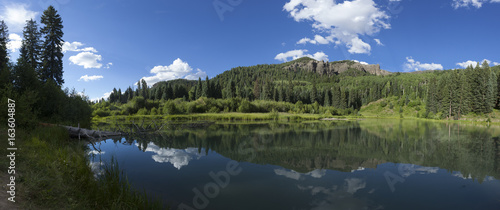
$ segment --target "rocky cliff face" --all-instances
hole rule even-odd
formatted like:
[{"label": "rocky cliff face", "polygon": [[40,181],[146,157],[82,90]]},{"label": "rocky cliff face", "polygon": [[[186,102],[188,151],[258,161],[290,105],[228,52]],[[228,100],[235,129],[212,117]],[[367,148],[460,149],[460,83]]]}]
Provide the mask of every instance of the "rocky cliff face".
[{"label": "rocky cliff face", "polygon": [[317,73],[321,75],[326,75],[330,76],[343,73],[344,72],[351,68],[366,72],[375,75],[389,75],[390,72],[380,69],[380,65],[378,64],[365,65],[357,62],[351,61],[327,62],[321,61],[311,60],[307,62],[296,62],[284,67],[285,70],[295,71],[300,70],[304,70]]}]

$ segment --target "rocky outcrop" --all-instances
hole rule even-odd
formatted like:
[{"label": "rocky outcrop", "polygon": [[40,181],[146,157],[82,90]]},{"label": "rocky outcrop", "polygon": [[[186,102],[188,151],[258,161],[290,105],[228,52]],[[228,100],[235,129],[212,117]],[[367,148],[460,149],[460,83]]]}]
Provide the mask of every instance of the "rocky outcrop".
[{"label": "rocky outcrop", "polygon": [[370,65],[363,64],[353,61],[345,61],[329,62],[310,60],[306,62],[294,62],[289,65],[284,67],[285,70],[294,71],[300,70],[304,70],[317,73],[321,75],[326,75],[330,76],[340,74],[346,71],[351,68],[366,72],[373,75],[389,75],[390,72],[380,69],[380,64],[368,64]]}]

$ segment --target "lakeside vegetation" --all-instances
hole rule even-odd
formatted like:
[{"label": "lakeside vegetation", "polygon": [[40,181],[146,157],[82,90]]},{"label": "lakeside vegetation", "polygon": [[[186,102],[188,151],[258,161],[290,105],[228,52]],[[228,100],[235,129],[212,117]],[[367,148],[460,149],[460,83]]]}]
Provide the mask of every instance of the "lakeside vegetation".
[{"label": "lakeside vegetation", "polygon": [[[163,209],[162,204],[133,189],[126,179],[116,162],[106,163],[101,176],[95,176],[94,171],[89,167],[87,142],[70,139],[66,129],[58,127],[38,127],[33,130],[18,130],[16,143],[20,149],[16,167],[17,172],[16,181],[18,187],[16,201],[22,209],[46,209],[56,207],[62,209]],[[3,168],[7,168],[8,159],[3,158],[0,162]],[[6,136],[6,129],[0,129],[0,134]],[[7,150],[1,150],[2,155],[7,155]]]}]

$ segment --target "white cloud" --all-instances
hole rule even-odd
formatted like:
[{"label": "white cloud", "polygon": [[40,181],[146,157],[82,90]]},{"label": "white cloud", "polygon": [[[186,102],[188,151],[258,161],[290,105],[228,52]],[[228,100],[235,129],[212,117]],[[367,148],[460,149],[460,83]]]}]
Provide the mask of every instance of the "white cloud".
[{"label": "white cloud", "polygon": [[141,78],[148,82],[146,83],[150,86],[158,82],[182,78],[192,80],[198,79],[199,77],[203,78],[207,76],[206,72],[205,72],[200,69],[196,69],[194,72],[193,69],[188,63],[183,61],[178,57],[173,63],[167,66],[155,66],[150,72],[155,76],[145,77]]},{"label": "white cloud", "polygon": [[86,82],[91,81],[102,79],[104,77],[101,75],[93,75],[91,76],[85,75],[79,78],[81,79],[77,80],[80,81],[82,80]]},{"label": "white cloud", "polygon": [[292,60],[294,60],[303,57],[308,57],[312,58],[316,60],[321,60],[328,61],[328,55],[322,52],[316,52],[314,55],[308,54],[305,53],[309,51],[308,50],[302,49],[298,50],[292,50],[284,53],[280,53],[274,57],[276,58],[274,59],[279,60],[285,62],[289,61],[288,60],[288,58],[292,58]]},{"label": "white cloud", "polygon": [[25,4],[13,3],[8,3],[7,5],[6,3],[0,13],[0,19],[5,21],[5,22],[9,28],[9,31],[13,33],[20,33],[22,32],[27,20],[34,19],[35,19],[35,16],[39,13],[27,9],[29,5]]},{"label": "white cloud", "polygon": [[114,64],[110,62],[109,63],[108,62],[104,68],[108,69]]},{"label": "white cloud", "polygon": [[366,183],[365,180],[357,178],[347,178],[349,179],[345,179],[345,180],[347,184],[347,189],[346,191],[351,194],[353,194],[357,191],[366,187]]},{"label": "white cloud", "polygon": [[378,44],[376,45],[384,46],[384,44],[378,39],[374,39],[374,41]]},{"label": "white cloud", "polygon": [[322,169],[316,169],[307,173],[300,173],[293,170],[283,169],[274,169],[275,174],[277,175],[284,176],[291,179],[297,180],[301,179],[301,177],[305,176],[309,176],[315,178],[321,178],[326,175],[326,170]]},{"label": "white cloud", "polygon": [[9,39],[10,39],[8,43],[7,44],[7,48],[13,53],[17,51],[17,50],[21,48],[22,44],[22,38],[17,34],[12,33],[10,34],[9,35]]},{"label": "white cloud", "polygon": [[500,65],[500,63],[496,62],[493,62],[487,59],[483,59],[482,61],[476,61],[468,60],[463,62],[457,63],[455,64],[463,68],[467,68],[468,66],[472,65],[472,67],[476,67],[478,63],[481,65],[486,61],[490,66],[493,66]]},{"label": "white cloud", "polygon": [[352,60],[354,61],[364,65],[369,65],[369,63],[361,61],[356,60]]},{"label": "white cloud", "polygon": [[469,6],[472,6],[476,8],[481,8],[484,3],[500,3],[500,0],[453,0],[452,5],[455,9],[457,9],[461,7],[464,7],[469,8]]},{"label": "white cloud", "polygon": [[298,22],[303,21],[311,21],[313,29],[326,33],[327,37],[316,35],[314,39],[306,38],[301,39],[296,43],[301,44],[309,43],[316,44],[324,44],[335,43],[336,45],[343,44],[347,45],[349,53],[370,53],[371,47],[358,37],[361,35],[373,35],[377,33],[382,29],[389,29],[390,25],[387,21],[391,17],[379,9],[373,0],[359,0],[345,1],[341,3],[337,3],[333,0],[291,0],[282,7]]},{"label": "white cloud", "polygon": [[64,42],[63,46],[62,47],[62,52],[65,53],[68,51],[79,52],[92,52],[96,53],[97,51],[95,48],[91,47],[79,48],[84,45],[83,43],[75,41],[76,42]]},{"label": "white cloud", "polygon": [[[153,143],[149,143],[145,151],[150,152],[157,153],[151,157],[158,163],[169,163],[179,170],[184,166],[187,166],[191,160],[195,159],[199,159],[206,155],[203,153],[199,153],[197,148],[176,149],[170,148],[162,148],[158,146]],[[140,148],[140,145],[136,143],[136,146]]]},{"label": "white cloud", "polygon": [[441,64],[429,63],[422,63],[418,61],[416,61],[411,57],[406,57],[407,62],[404,65],[405,71],[411,71],[430,70],[443,70],[443,66]]},{"label": "white cloud", "polygon": [[90,68],[101,68],[103,64],[98,62],[102,60],[102,56],[100,55],[95,54],[91,52],[81,52],[74,56],[69,57],[69,61],[70,60],[72,64],[77,64],[75,65],[83,66],[85,69]]},{"label": "white cloud", "polygon": [[297,44],[304,44],[308,43],[315,44],[328,44],[334,42],[333,39],[333,37],[326,37],[326,38],[320,35],[315,35],[315,36],[314,40],[307,38],[307,37],[302,39],[297,42]]}]

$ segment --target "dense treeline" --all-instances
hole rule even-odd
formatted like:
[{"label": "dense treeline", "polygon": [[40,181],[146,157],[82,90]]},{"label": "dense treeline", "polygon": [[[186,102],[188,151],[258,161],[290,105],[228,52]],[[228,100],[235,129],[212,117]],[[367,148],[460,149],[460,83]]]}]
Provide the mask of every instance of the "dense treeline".
[{"label": "dense treeline", "polygon": [[[464,69],[407,73],[396,73],[386,76],[377,76],[352,68],[345,72],[338,75],[328,76],[302,70],[294,71],[285,70],[284,67],[295,62],[307,62],[311,58],[302,58],[288,63],[268,65],[259,65],[248,67],[237,67],[223,73],[211,79],[207,77],[203,82],[200,77],[198,81],[178,80],[157,83],[150,89],[144,80],[138,82],[138,87],[135,91],[130,87],[123,93],[119,90],[114,89],[107,103],[97,104],[94,108],[94,115],[102,116],[115,115],[128,115],[135,114],[141,110],[139,114],[198,113],[228,111],[240,111],[239,106],[247,106],[247,102],[257,107],[260,101],[270,101],[280,105],[269,108],[255,108],[252,112],[270,112],[274,109],[298,113],[312,113],[301,109],[289,109],[289,104],[295,106],[316,104],[322,107],[331,107],[335,109],[324,109],[320,111],[331,110],[329,114],[343,114],[356,113],[364,105],[385,98],[396,98],[396,104],[389,103],[389,107],[397,106],[401,108],[407,106],[421,106],[426,107],[419,116],[433,118],[446,118],[453,117],[457,120],[461,116],[469,113],[482,114],[490,113],[495,107],[499,107],[498,92],[500,80],[499,76],[500,66],[490,68],[486,62],[481,65]],[[214,103],[208,103],[206,108],[193,109],[192,106],[202,106],[202,102],[194,102],[203,97],[204,102],[216,99]],[[220,106],[213,108],[212,104],[234,104],[225,108]],[[176,110],[170,112],[166,106]]]},{"label": "dense treeline", "polygon": [[[55,9],[51,6],[43,12],[41,19],[42,26],[40,29],[36,21],[32,19],[27,21],[23,31],[23,38],[19,57],[15,63],[11,62],[9,59],[6,45],[8,41],[8,29],[4,21],[0,21],[0,95],[2,107],[7,107],[7,98],[14,100],[16,105],[15,114],[15,118],[18,126],[31,125],[39,121],[43,122],[76,125],[79,123],[85,127],[90,126],[90,122],[91,112],[90,103],[87,97],[77,93],[73,88],[72,92],[68,89],[62,90],[61,87],[64,82],[63,77],[62,46],[63,42],[62,19]],[[0,119],[4,119],[7,115],[7,109],[0,109]]]}]

